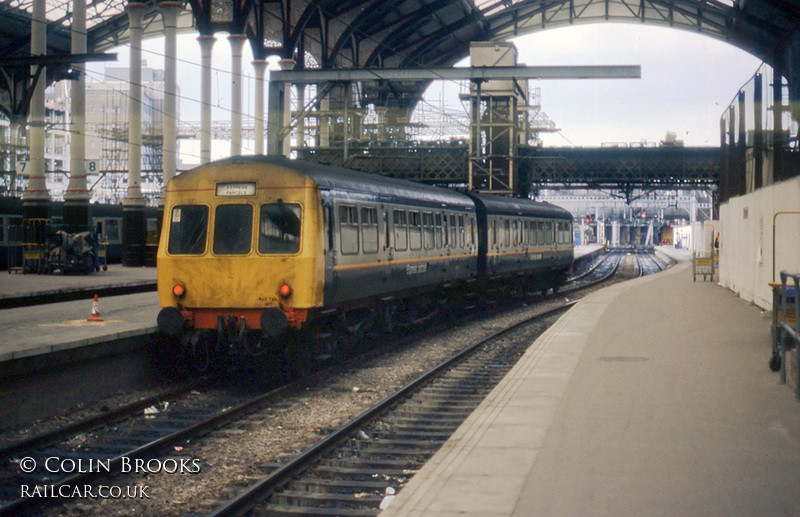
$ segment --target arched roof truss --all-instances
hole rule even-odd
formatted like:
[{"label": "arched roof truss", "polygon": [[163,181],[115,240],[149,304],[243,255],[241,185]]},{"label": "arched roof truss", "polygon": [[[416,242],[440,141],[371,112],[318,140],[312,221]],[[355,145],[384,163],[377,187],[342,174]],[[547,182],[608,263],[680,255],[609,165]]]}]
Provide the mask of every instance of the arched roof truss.
[{"label": "arched roof truss", "polygon": [[[299,67],[344,68],[384,67],[389,68],[408,68],[452,65],[469,55],[469,42],[507,40],[524,34],[579,24],[614,22],[641,23],[693,31],[736,45],[780,69],[789,65],[793,40],[799,42],[800,0],[574,0],[186,0],[187,11],[179,20],[179,30],[211,34],[219,32],[247,33],[255,56],[262,59],[272,53],[301,62]],[[128,23],[124,0],[88,0],[88,52],[101,52],[128,40]],[[30,55],[30,15],[33,0],[0,0],[0,54],[7,58]],[[46,0],[48,16],[48,54],[70,53],[70,0]],[[164,32],[156,0],[140,0],[147,5],[145,16],[145,38]],[[408,99],[420,98],[427,82],[388,85],[383,91]]]}]

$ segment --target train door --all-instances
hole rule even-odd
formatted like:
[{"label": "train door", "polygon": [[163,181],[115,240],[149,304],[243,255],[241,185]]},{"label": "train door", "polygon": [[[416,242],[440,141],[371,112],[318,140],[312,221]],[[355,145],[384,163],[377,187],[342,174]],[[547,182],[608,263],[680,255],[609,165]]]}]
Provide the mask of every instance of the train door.
[{"label": "train door", "polygon": [[324,291],[323,295],[324,299],[324,304],[328,305],[335,294],[336,284],[337,286],[335,267],[337,263],[336,226],[335,213],[333,199],[330,198],[328,190],[321,193],[322,201],[322,205],[324,240]]}]

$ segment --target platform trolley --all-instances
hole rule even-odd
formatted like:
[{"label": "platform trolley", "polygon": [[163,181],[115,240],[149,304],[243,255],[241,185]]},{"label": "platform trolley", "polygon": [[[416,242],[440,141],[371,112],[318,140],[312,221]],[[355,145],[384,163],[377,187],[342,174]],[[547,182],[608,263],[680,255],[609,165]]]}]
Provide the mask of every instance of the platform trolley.
[{"label": "platform trolley", "polygon": [[[773,313],[771,329],[772,345],[772,355],[769,362],[771,371],[781,371],[781,382],[786,383],[786,351],[796,349],[800,340],[800,320],[797,316],[800,312],[800,297],[798,297],[798,281],[800,281],[800,274],[790,274],[784,271],[780,273],[781,283],[770,283],[773,293]],[[800,360],[796,360],[798,372],[800,375]],[[798,397],[800,397],[800,383],[798,383]]]},{"label": "platform trolley", "polygon": [[713,280],[715,269],[715,260],[712,251],[693,251],[692,269],[693,281],[696,281],[698,276],[702,276],[704,281],[707,279],[712,282]]},{"label": "platform trolley", "polygon": [[[101,269],[106,272],[108,268],[107,263],[107,251],[108,243],[106,240],[102,240],[97,243],[97,258],[95,266],[95,271],[99,272]],[[100,239],[100,235],[95,231],[95,237]]]}]

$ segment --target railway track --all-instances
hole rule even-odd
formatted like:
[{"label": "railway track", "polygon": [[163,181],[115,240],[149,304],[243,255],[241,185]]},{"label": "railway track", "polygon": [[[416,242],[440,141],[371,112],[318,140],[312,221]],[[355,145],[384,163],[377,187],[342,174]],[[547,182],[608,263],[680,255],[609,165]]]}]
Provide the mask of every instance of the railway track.
[{"label": "railway track", "polygon": [[665,266],[656,258],[650,253],[639,252],[635,255],[636,257],[638,272],[638,276],[643,276],[656,273],[664,270]]},{"label": "railway track", "polygon": [[[104,414],[56,431],[1,448],[0,485],[8,488],[0,493],[0,515],[40,512],[40,504],[53,505],[58,498],[47,500],[22,497],[19,491],[20,486],[47,486],[54,490],[79,484],[97,484],[119,472],[122,462],[140,459],[169,457],[176,461],[182,458],[176,445],[230,426],[235,427],[265,406],[302,385],[302,381],[270,392],[258,394],[246,400],[241,393],[233,395],[224,391],[207,396],[203,395],[195,385],[185,387],[172,394],[163,394],[116,411],[112,414]],[[442,397],[437,404],[426,402],[406,411],[406,416],[394,416],[393,433],[398,433],[419,410],[427,411],[428,430],[409,430],[406,438],[388,440],[385,430],[390,428],[387,422],[358,428],[367,435],[355,438],[355,449],[372,448],[363,463],[380,465],[396,479],[409,475],[426,459],[413,452],[399,460],[381,464],[381,449],[372,449],[376,439],[408,446],[413,449],[440,445],[480,401],[490,388],[482,388],[476,381],[485,377],[489,386],[500,380],[513,362],[497,359],[481,374],[466,374],[463,365],[455,375],[467,378],[454,393],[444,395],[441,387],[435,389]],[[47,458],[66,459],[77,464],[82,460],[108,466],[110,471],[66,472],[59,476],[40,468],[29,473],[23,472],[21,461],[28,458],[41,461]],[[602,262],[588,275],[565,290],[573,291],[597,284],[613,276],[625,255],[617,255]],[[378,485],[387,485],[384,479],[361,485],[359,504],[372,504],[379,498]],[[277,506],[292,505],[294,495],[289,491],[282,494]],[[335,462],[327,466],[329,472],[349,468]],[[452,412],[443,417],[441,406],[444,400]],[[321,475],[322,482],[315,482],[314,486],[328,486],[328,482]],[[337,441],[329,435],[323,442]],[[156,408],[146,415],[144,409]],[[316,495],[313,500],[327,497]],[[352,458],[345,461],[353,465]]]},{"label": "railway track", "polygon": [[[293,460],[284,465],[211,514],[216,517],[237,515],[252,509],[258,515],[309,515],[371,516],[379,513],[384,494],[399,490],[410,478],[440,447],[514,365],[530,343],[530,329],[526,335],[523,331],[533,323],[565,310],[573,305],[573,301],[520,322],[488,336],[430,370],[335,431]],[[522,331],[524,336],[511,337],[512,333]]]},{"label": "railway track", "polygon": [[[3,447],[0,454],[0,515],[20,515],[22,511],[29,513],[78,487],[93,483],[114,473],[140,470],[127,467],[139,465],[136,460],[151,458],[169,446],[204,434],[225,423],[239,419],[296,386],[289,385],[249,397],[226,390],[199,391],[205,381],[200,381],[120,408],[110,413],[95,416],[59,429]],[[30,494],[58,494],[32,498]]]}]

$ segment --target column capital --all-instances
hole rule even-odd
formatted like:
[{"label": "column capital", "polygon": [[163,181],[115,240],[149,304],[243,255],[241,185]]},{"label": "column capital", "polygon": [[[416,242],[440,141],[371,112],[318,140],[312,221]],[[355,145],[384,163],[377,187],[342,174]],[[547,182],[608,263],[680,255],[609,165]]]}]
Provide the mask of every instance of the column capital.
[{"label": "column capital", "polygon": [[227,38],[229,42],[234,57],[241,57],[242,51],[244,45],[247,40],[247,36],[243,34],[230,34]]},{"label": "column capital", "polygon": [[285,71],[292,70],[296,64],[296,61],[293,59],[282,59],[278,61],[282,71]]},{"label": "column capital", "polygon": [[158,7],[161,11],[165,28],[177,28],[177,21],[180,14],[184,9],[183,4],[179,2],[171,1],[162,1],[158,3]]},{"label": "column capital", "polygon": [[143,17],[148,4],[133,2],[126,3],[125,9],[129,19],[130,29],[143,29]]}]

